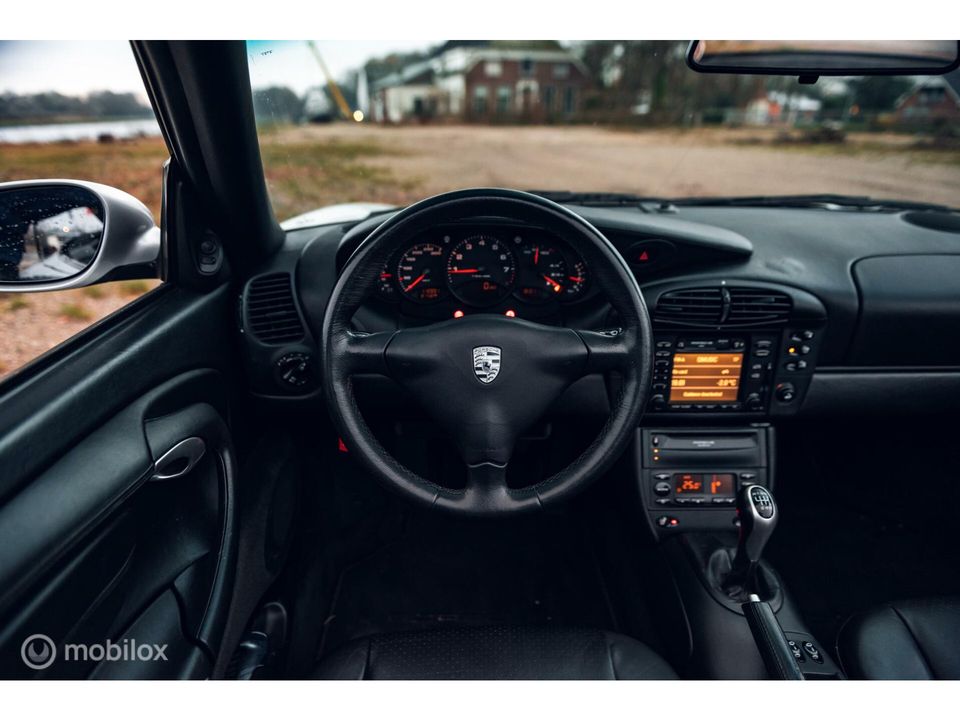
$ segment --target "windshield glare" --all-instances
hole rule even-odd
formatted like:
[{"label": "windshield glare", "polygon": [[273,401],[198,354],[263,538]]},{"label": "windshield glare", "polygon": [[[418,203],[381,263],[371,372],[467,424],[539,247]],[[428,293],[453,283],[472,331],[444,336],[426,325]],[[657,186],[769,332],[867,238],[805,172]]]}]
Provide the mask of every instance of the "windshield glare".
[{"label": "windshield glare", "polygon": [[955,205],[960,186],[960,70],[945,76],[907,77],[822,78],[814,85],[800,85],[795,77],[700,75],[685,66],[686,41],[573,42],[467,41],[407,42],[288,41],[248,43],[248,56],[261,148],[272,199],[279,217],[284,219],[326,205],[354,201],[404,204],[433,194],[463,187],[502,186],[523,189],[621,193],[669,198],[758,195],[841,194]]}]

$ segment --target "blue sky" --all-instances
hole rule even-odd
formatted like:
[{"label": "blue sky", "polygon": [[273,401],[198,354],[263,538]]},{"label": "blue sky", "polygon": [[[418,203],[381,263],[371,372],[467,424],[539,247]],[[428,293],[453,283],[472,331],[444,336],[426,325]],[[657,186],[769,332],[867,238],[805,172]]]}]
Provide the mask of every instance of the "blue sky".
[{"label": "blue sky", "polygon": [[[0,92],[31,93],[51,90],[71,95],[83,95],[95,90],[109,90],[117,92],[135,92],[143,96],[143,87],[129,44],[122,41],[0,41]],[[304,41],[256,41],[249,44],[252,83],[256,86],[285,83],[300,93],[308,87],[323,83],[323,77]],[[384,55],[394,51],[407,51],[427,48],[441,41],[425,39],[406,39],[397,41],[375,40],[316,40],[324,59],[334,76],[340,78],[346,71],[359,67],[368,57]]]}]

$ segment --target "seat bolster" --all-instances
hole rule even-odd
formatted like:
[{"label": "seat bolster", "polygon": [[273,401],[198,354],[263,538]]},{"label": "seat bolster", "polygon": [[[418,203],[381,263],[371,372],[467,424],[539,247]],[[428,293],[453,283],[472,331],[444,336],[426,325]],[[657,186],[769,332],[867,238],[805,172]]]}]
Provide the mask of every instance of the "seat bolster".
[{"label": "seat bolster", "polygon": [[364,637],[347,643],[323,659],[313,676],[317,679],[496,679],[646,679],[673,680],[677,676],[667,663],[645,645],[626,636],[594,630],[546,627],[494,627],[456,627]]},{"label": "seat bolster", "polygon": [[852,618],[842,627],[838,638],[837,653],[845,673],[853,679],[960,679],[960,599],[916,600],[889,604]]}]

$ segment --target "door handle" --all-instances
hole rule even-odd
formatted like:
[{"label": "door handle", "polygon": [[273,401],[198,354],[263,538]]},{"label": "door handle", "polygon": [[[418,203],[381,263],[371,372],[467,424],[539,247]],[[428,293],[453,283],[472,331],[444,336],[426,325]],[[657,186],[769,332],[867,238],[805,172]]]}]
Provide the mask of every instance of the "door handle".
[{"label": "door handle", "polygon": [[150,479],[156,481],[169,480],[181,477],[189,473],[204,456],[206,449],[206,442],[201,437],[189,437],[177,443],[157,459],[154,466],[154,472]]}]

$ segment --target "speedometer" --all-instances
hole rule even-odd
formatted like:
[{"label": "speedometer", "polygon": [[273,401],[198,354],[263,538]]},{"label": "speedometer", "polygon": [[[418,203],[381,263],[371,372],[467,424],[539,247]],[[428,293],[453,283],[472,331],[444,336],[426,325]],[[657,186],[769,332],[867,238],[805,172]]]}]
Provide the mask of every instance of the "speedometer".
[{"label": "speedometer", "polygon": [[503,241],[488,235],[477,235],[463,240],[456,245],[451,252],[447,264],[447,280],[452,293],[463,302],[477,306],[490,306],[498,303],[508,296],[512,290],[516,273],[516,266],[513,254]]}]

